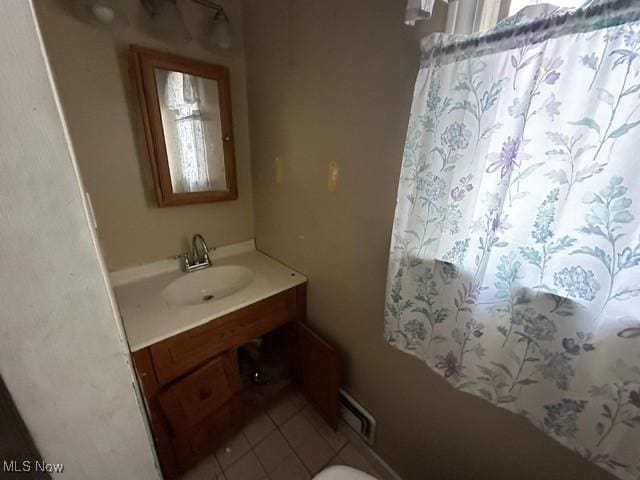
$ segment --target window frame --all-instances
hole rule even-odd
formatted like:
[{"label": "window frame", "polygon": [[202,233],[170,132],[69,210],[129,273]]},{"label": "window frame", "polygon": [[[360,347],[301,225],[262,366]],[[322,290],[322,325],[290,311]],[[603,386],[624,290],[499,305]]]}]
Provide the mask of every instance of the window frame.
[{"label": "window frame", "polygon": [[496,23],[508,16],[511,0],[449,0],[445,32],[453,34],[470,34],[486,30],[493,27]]},{"label": "window frame", "polygon": [[508,16],[511,8],[512,0],[448,0],[448,6],[445,32],[452,34],[470,34],[485,31],[493,27],[500,21]]}]

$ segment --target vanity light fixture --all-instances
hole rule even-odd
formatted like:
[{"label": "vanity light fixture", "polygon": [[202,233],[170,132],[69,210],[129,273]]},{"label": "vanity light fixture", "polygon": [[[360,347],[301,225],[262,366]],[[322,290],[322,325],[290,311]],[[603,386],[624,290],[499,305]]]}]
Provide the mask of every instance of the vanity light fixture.
[{"label": "vanity light fixture", "polygon": [[215,15],[208,40],[211,47],[227,50],[231,48],[233,42],[232,39],[232,33],[229,18],[224,10],[222,5],[213,2],[209,0],[191,0],[196,3],[215,10]]},{"label": "vanity light fixture", "polygon": [[126,15],[115,0],[75,0],[74,5],[74,13],[81,21],[101,28],[112,29],[126,27],[129,23]]},{"label": "vanity light fixture", "polygon": [[[184,22],[182,13],[176,0],[140,0],[152,21],[150,27],[151,33],[160,38],[178,42],[189,42],[192,38]],[[221,5],[208,0],[192,0],[193,2],[211,9],[216,10],[207,40],[207,46],[226,50],[232,47],[232,33],[229,18]]]},{"label": "vanity light fixture", "polygon": [[150,33],[160,38],[179,43],[186,43],[191,41],[192,37],[185,24],[182,13],[175,0],[141,0],[142,5],[149,15],[152,21],[149,27]]}]

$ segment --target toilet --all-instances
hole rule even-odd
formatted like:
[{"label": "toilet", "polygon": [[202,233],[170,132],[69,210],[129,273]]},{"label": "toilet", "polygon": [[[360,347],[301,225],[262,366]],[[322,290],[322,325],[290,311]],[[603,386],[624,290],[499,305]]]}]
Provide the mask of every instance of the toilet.
[{"label": "toilet", "polygon": [[339,465],[337,466],[331,466],[323,470],[314,477],[313,480],[378,480],[365,472],[346,466]]}]

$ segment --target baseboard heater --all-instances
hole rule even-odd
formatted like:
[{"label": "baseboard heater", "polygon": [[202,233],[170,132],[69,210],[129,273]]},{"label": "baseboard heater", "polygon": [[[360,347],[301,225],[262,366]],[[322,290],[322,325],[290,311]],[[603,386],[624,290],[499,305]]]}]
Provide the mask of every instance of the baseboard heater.
[{"label": "baseboard heater", "polygon": [[369,445],[373,445],[375,437],[376,422],[373,416],[367,410],[345,391],[340,389],[341,415],[343,420],[357,432]]}]

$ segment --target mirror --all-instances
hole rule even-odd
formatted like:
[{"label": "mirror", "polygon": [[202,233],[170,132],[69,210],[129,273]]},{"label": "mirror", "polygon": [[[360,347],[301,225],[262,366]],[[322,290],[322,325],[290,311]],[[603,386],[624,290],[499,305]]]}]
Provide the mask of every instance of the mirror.
[{"label": "mirror", "polygon": [[156,198],[159,206],[165,206],[231,200],[237,199],[237,192],[231,112],[229,73],[226,67],[204,63],[153,50],[131,46],[133,63],[145,132],[146,143],[154,179]]}]

